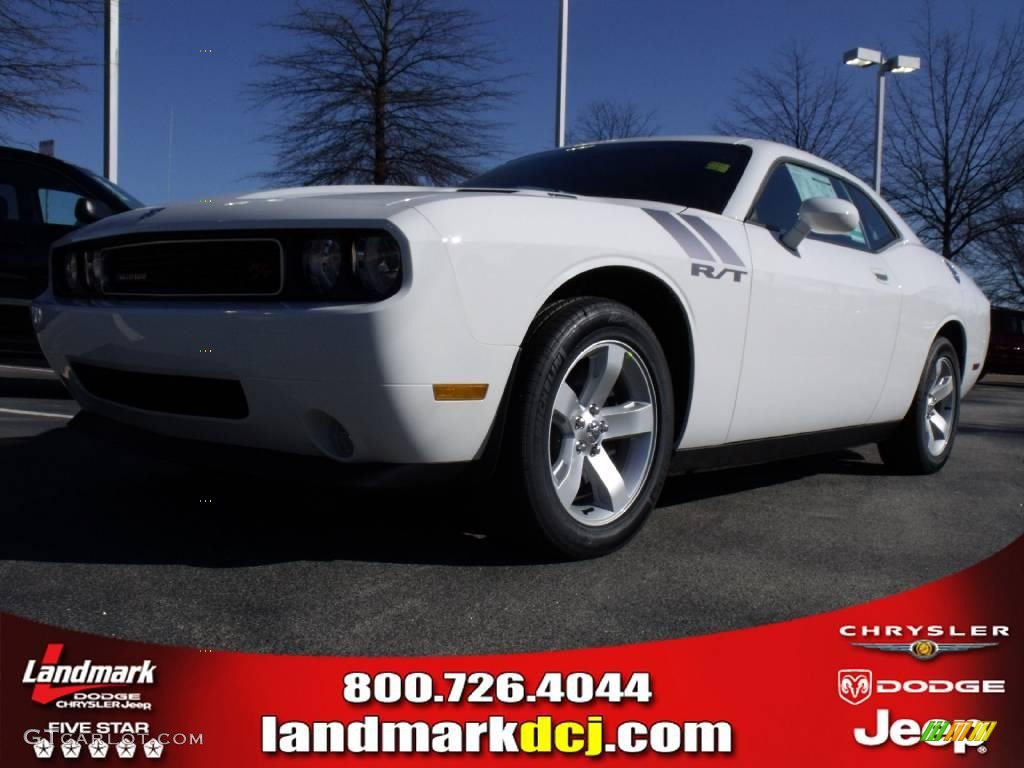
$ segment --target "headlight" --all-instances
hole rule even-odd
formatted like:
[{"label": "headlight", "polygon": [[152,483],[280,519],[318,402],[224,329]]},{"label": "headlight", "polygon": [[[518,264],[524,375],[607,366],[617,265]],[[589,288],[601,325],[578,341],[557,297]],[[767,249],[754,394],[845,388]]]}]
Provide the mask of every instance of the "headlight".
[{"label": "headlight", "polygon": [[386,234],[355,238],[352,245],[352,269],[363,288],[377,301],[395,293],[400,286],[402,275],[400,247],[394,238]]},{"label": "headlight", "polygon": [[72,291],[78,290],[80,286],[79,280],[78,257],[76,252],[69,252],[64,257],[64,275],[67,286]]},{"label": "headlight", "polygon": [[318,294],[325,295],[330,293],[336,288],[343,269],[343,255],[341,243],[337,240],[329,239],[307,240],[303,246],[302,259],[304,273],[309,284]]},{"label": "headlight", "polygon": [[85,281],[88,288],[93,291],[101,291],[103,284],[103,263],[102,258],[99,252],[85,252],[84,259]]}]

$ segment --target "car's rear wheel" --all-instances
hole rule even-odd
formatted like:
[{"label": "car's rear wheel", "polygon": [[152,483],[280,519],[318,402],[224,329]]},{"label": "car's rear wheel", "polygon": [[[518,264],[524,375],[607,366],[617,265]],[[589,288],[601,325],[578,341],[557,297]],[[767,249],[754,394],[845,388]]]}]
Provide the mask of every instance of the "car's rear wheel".
[{"label": "car's rear wheel", "polygon": [[960,365],[956,351],[948,339],[940,337],[933,343],[910,410],[892,437],[879,444],[879,451],[886,465],[898,471],[914,474],[927,474],[939,471],[948,459],[957,433],[960,402]]},{"label": "car's rear wheel", "polygon": [[532,523],[548,543],[571,558],[601,555],[620,546],[638,530],[658,498],[667,472],[672,440],[673,409],[671,375],[657,337],[636,312],[619,303],[595,297],[567,300],[543,313],[525,348],[517,411],[518,455],[522,483]]}]

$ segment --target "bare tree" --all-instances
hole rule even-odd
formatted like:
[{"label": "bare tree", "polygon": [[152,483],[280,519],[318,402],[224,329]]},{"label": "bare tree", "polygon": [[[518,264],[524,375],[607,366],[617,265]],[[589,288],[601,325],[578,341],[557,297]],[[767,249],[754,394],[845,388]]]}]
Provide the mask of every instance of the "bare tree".
[{"label": "bare tree", "polygon": [[963,29],[936,29],[931,6],[927,6],[919,42],[925,69],[922,80],[897,78],[894,124],[887,133],[886,190],[890,199],[919,229],[921,236],[952,260],[967,254],[973,245],[1003,228],[1008,193],[1024,184],[1024,15],[1014,23],[1004,24],[998,36],[986,41],[979,38],[973,18]]},{"label": "bare tree", "polygon": [[578,115],[569,133],[568,142],[573,143],[650,136],[660,129],[654,122],[655,110],[645,112],[632,102],[619,102],[608,100],[597,100],[588,104]]},{"label": "bare tree", "polygon": [[865,126],[863,116],[866,105],[854,100],[840,73],[842,64],[829,69],[812,60],[806,51],[794,44],[789,51],[779,56],[775,64],[768,68],[749,70],[738,79],[736,93],[731,102],[731,114],[721,116],[715,123],[715,130],[720,133],[772,140],[807,151],[847,167],[854,167],[863,161],[870,132]]},{"label": "bare tree", "polygon": [[1000,226],[994,228],[980,239],[979,244],[965,252],[962,260],[994,305],[1013,306],[1024,308],[1024,190],[1021,190],[1000,204],[998,214]]},{"label": "bare tree", "polygon": [[82,88],[77,72],[88,63],[74,48],[69,35],[76,24],[98,21],[103,9],[101,0],[0,0],[0,141],[10,141],[9,136],[3,131],[2,123],[27,122],[38,119],[68,119],[73,112],[60,103],[61,96]]},{"label": "bare tree", "polygon": [[260,61],[270,75],[249,87],[256,106],[274,106],[282,118],[267,136],[276,147],[276,169],[264,176],[276,182],[307,184],[358,182],[381,184],[450,183],[472,175],[476,161],[498,154],[497,124],[487,116],[509,93],[505,88],[506,79],[493,73],[500,63],[487,43],[482,21],[473,11],[442,6],[435,0],[327,0],[316,6],[298,3],[289,17],[274,26],[302,42],[294,51],[264,56]]}]

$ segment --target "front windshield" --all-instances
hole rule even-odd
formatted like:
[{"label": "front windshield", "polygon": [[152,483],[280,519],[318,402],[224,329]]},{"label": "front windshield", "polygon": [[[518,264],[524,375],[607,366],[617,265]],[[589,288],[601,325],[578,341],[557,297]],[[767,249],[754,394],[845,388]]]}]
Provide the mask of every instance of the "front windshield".
[{"label": "front windshield", "polygon": [[117,185],[105,178],[87,169],[82,169],[90,178],[101,185],[125,205],[129,209],[133,209],[145,207],[145,204],[125,191]]},{"label": "front windshield", "polygon": [[587,196],[649,200],[721,213],[727,204],[751,156],[749,146],[716,142],[656,140],[585,145],[543,152],[515,160],[468,180],[464,186],[486,188],[543,189]]}]

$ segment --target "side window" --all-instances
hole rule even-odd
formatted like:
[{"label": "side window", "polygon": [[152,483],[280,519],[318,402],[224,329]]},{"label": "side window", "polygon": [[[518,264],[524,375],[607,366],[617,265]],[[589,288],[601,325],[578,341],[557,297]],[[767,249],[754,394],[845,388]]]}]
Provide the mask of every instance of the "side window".
[{"label": "side window", "polygon": [[872,250],[879,250],[896,240],[898,236],[888,221],[864,192],[852,185],[845,185],[851,199],[858,209],[861,220],[861,228],[865,233]]},{"label": "side window", "polygon": [[6,182],[0,182],[0,222],[18,221],[20,218],[16,187]]},{"label": "side window", "polygon": [[877,207],[865,193],[855,186],[824,172],[786,162],[775,169],[765,186],[750,218],[752,222],[761,224],[779,233],[785,233],[795,224],[801,203],[811,198],[820,197],[841,199],[853,203],[858,210],[861,221],[859,227],[848,234],[835,236],[811,234],[811,238],[861,250],[879,250],[897,239],[898,235]]},{"label": "side window", "polygon": [[775,169],[762,190],[750,220],[781,234],[789,230],[796,222],[801,202],[801,197],[786,165],[780,165]]},{"label": "side window", "polygon": [[[800,196],[801,202],[816,197],[835,198],[853,202],[845,184],[839,179],[823,172],[797,165],[787,164],[785,167],[792,176]],[[843,246],[866,250],[870,248],[861,223],[858,228],[845,235],[823,235],[812,233],[809,237]]]},{"label": "side window", "polygon": [[1005,311],[993,311],[991,317],[991,334],[1019,336],[1024,335],[1024,315],[1018,315]]},{"label": "side window", "polygon": [[69,226],[73,227],[79,225],[75,214],[75,207],[81,196],[76,193],[57,189],[42,188],[37,191],[43,223],[48,225]]},{"label": "side window", "polygon": [[1014,328],[1013,317],[1003,312],[992,311],[991,316],[991,332],[994,334],[1010,334],[1014,332]]},{"label": "side window", "polygon": [[[751,220],[764,225],[779,233],[785,233],[796,223],[800,206],[806,200],[819,197],[836,198],[852,201],[840,180],[822,172],[794,164],[786,163],[777,167],[762,191]],[[828,236],[812,234],[813,238],[860,249],[868,249],[867,239],[859,227],[848,235]]]}]

